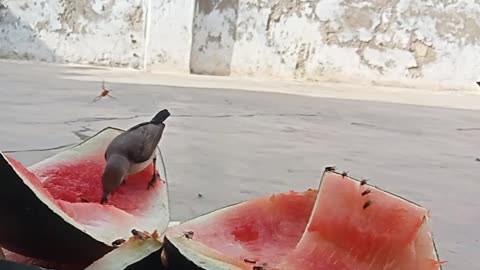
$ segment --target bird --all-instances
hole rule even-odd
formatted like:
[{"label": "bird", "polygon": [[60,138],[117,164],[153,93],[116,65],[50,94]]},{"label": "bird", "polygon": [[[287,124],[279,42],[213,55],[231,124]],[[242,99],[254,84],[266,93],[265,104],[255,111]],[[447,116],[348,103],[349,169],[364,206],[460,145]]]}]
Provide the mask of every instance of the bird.
[{"label": "bird", "polygon": [[108,203],[108,195],[122,184],[125,184],[125,180],[128,175],[139,172],[153,162],[153,175],[146,188],[150,189],[154,184],[158,176],[156,169],[156,162],[157,158],[155,150],[163,134],[165,127],[164,121],[170,116],[170,112],[166,108],[159,112],[149,121],[140,123],[130,128],[117,136],[111,141],[107,147],[104,155],[106,162],[102,176],[102,193],[101,204]]}]

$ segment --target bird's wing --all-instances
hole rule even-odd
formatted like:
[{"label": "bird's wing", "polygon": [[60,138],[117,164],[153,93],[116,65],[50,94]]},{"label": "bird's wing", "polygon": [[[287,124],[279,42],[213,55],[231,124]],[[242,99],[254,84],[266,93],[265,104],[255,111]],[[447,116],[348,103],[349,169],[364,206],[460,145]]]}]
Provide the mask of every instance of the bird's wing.
[{"label": "bird's wing", "polygon": [[130,160],[136,163],[144,162],[150,158],[155,150],[163,134],[165,126],[164,124],[158,125],[149,124],[140,126],[133,130],[129,131],[129,135],[130,139],[135,141],[135,147],[129,147],[128,155]]},{"label": "bird's wing", "polygon": [[150,122],[143,122],[141,123],[140,123],[132,127],[127,130],[126,131],[126,132],[130,132],[139,128],[146,125],[150,124]]}]

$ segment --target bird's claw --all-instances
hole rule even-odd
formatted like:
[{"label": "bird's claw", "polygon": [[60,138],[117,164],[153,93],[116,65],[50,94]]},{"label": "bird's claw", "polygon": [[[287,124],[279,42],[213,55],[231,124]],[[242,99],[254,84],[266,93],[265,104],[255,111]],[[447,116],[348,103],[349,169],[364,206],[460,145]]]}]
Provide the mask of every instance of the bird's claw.
[{"label": "bird's claw", "polygon": [[159,173],[157,171],[152,177],[152,179],[148,182],[147,189],[149,189],[153,187],[156,181],[156,179],[160,177]]},{"label": "bird's claw", "polygon": [[105,204],[109,201],[108,200],[107,196],[103,196],[102,195],[101,204]]},{"label": "bird's claw", "polygon": [[148,182],[147,189],[148,190],[154,186],[156,178],[155,180],[155,178],[153,179]]}]

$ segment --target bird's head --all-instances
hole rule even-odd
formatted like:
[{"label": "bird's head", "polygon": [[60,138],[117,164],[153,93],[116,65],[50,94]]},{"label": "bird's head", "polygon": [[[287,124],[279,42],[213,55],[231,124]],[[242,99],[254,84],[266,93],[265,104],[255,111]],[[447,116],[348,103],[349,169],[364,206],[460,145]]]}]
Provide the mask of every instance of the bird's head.
[{"label": "bird's head", "polygon": [[126,176],[128,171],[129,165],[129,160],[122,156],[112,155],[108,160],[103,172],[102,177],[102,182],[103,192],[101,204],[108,202],[107,201],[107,196],[117,188],[122,182]]}]

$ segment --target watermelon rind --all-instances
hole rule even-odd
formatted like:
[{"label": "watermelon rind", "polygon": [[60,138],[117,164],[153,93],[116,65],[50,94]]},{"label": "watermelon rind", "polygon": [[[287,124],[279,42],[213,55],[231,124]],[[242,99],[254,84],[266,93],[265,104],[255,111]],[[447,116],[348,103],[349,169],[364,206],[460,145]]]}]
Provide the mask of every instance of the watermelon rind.
[{"label": "watermelon rind", "polygon": [[[148,238],[144,239],[139,239],[135,237],[132,237],[126,242],[119,247],[104,256],[87,267],[85,270],[123,270],[147,257],[154,252],[159,251],[162,246],[162,242],[160,241],[158,236],[153,237],[152,235],[148,234]],[[157,267],[161,267],[160,252],[156,254],[158,257],[158,263]]]},{"label": "watermelon rind", "polygon": [[[142,270],[153,269],[160,270],[164,269],[161,260],[161,253],[163,245],[161,238],[158,234],[158,232],[148,233],[143,232],[149,237],[146,239],[140,239],[134,236],[117,248],[91,264],[83,270]],[[169,222],[169,227],[170,227],[180,224],[180,222]]]},{"label": "watermelon rind", "polygon": [[[2,187],[0,191],[0,215],[2,219],[0,223],[0,244],[6,249],[22,255],[48,261],[55,261],[61,263],[78,263],[92,262],[114,249],[113,242],[122,238],[129,237],[132,229],[143,231],[165,231],[168,225],[169,216],[168,182],[162,177],[166,182],[162,188],[151,190],[157,193],[147,209],[135,212],[135,226],[116,227],[114,220],[110,223],[94,224],[81,224],[68,215],[56,204],[30,182],[25,175],[15,169],[4,154],[0,152],[0,167]],[[124,130],[108,126],[86,140],[72,147],[54,155],[27,168],[31,171],[35,171],[53,162],[75,160],[106,149],[110,141]],[[162,159],[158,157],[156,166],[161,174],[164,173],[162,169]],[[159,147],[157,147],[157,155],[161,154]]]},{"label": "watermelon rind", "polygon": [[6,260],[2,259],[0,259],[0,269],[5,270],[50,270],[48,269],[43,268],[33,265],[24,264]]},{"label": "watermelon rind", "polygon": [[167,255],[168,267],[171,269],[178,269],[201,270],[207,269],[210,270],[223,270],[227,269],[232,270],[241,270],[243,269],[231,264],[211,258],[197,251],[203,249],[208,249],[208,247],[198,242],[192,241],[182,236],[175,236],[164,237],[164,250]]}]

